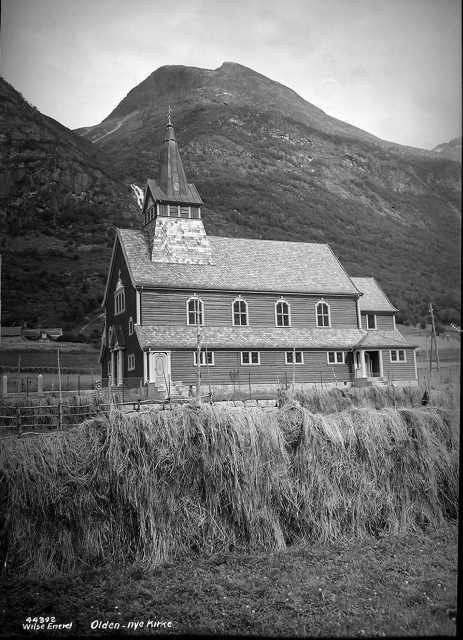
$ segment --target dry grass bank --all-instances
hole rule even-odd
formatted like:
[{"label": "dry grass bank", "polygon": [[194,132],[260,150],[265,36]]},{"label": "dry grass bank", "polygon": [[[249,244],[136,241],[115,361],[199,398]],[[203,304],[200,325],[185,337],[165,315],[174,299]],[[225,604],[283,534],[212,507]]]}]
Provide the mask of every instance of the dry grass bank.
[{"label": "dry grass bank", "polygon": [[27,439],[3,441],[0,455],[2,502],[11,511],[9,566],[44,574],[97,563],[137,561],[150,566],[185,552],[282,549],[296,540],[323,541],[352,537],[417,531],[427,526],[436,527],[456,516],[458,480],[458,435],[445,410],[429,408],[401,409],[355,409],[330,415],[315,415],[300,406],[265,412],[258,408],[234,409],[188,405],[168,411],[156,411],[128,417],[115,411],[110,418],[94,419],[71,431]]}]

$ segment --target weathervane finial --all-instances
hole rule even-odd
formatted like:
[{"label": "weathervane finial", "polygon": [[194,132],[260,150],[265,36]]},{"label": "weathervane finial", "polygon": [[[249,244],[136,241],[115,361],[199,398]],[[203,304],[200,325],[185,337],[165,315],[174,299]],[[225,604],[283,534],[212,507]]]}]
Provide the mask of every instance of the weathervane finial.
[{"label": "weathervane finial", "polygon": [[169,103],[168,110],[168,125],[172,125],[171,117],[172,113],[172,110],[170,105]]}]

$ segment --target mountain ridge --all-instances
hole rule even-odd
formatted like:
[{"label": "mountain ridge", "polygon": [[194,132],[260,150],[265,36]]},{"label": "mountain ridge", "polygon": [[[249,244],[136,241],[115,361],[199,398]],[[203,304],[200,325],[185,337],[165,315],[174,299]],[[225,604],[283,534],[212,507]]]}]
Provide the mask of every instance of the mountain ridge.
[{"label": "mountain ridge", "polygon": [[[141,227],[141,220],[129,184],[144,185],[147,178],[156,176],[168,105],[174,105],[174,124],[188,180],[196,184],[205,203],[203,217],[207,232],[215,235],[328,243],[351,276],[375,276],[405,320],[415,322],[424,319],[428,300],[455,322],[459,313],[460,165],[439,154],[389,143],[329,116],[281,84],[236,63],[226,63],[214,70],[176,66],[161,67],[132,89],[101,123],[72,132],[61,125],[53,131],[59,142],[50,142],[50,120],[25,102],[18,92],[11,94],[0,84],[3,117],[0,123],[7,151],[1,162],[9,178],[0,185],[0,221],[7,231],[0,247],[5,256],[4,321],[38,321],[52,325],[80,323],[98,307],[103,292],[114,226]],[[52,144],[58,144],[57,167],[53,164]]]},{"label": "mountain ridge", "polygon": [[63,324],[71,326],[97,307],[99,303],[112,242],[111,225],[131,225],[136,209],[130,191],[105,153],[55,120],[42,114],[25,100],[21,94],[0,77],[0,138],[2,142],[0,193],[0,251],[3,256],[2,323],[38,322],[47,325]]},{"label": "mountain ridge", "polygon": [[399,307],[413,320],[424,317],[428,299],[441,300],[441,306],[455,309],[459,304],[459,290],[444,280],[458,283],[458,269],[460,217],[460,169],[458,164],[431,151],[390,143],[329,116],[293,91],[241,65],[225,63],[213,71],[174,65],[159,68],[131,90],[100,124],[86,129],[84,135],[110,154],[127,180],[141,184],[157,174],[159,153],[168,105],[174,104],[174,124],[188,179],[196,184],[203,198],[212,211],[205,221],[207,232],[222,235],[330,242],[351,275],[376,275]]}]

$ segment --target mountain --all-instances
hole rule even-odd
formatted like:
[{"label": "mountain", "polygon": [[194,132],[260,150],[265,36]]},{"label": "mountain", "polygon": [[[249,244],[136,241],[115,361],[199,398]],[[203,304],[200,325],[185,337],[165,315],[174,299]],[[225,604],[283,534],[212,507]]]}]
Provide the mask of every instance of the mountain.
[{"label": "mountain", "polygon": [[6,81],[0,78],[0,137],[2,144],[0,163],[0,252],[3,258],[2,281],[2,323],[26,321],[48,326],[73,325],[95,310],[101,300],[107,266],[111,254],[112,236],[111,228],[115,225],[129,226],[135,223],[137,208],[131,195],[131,191],[109,159],[94,145],[52,119],[43,115],[32,106]]},{"label": "mountain", "polygon": [[437,145],[433,150],[433,152],[441,154],[441,156],[449,158],[457,161],[461,163],[462,161],[462,137],[458,137],[453,139],[448,142]]},{"label": "mountain", "polygon": [[288,88],[238,64],[226,63],[214,70],[180,66],[161,67],[133,89],[100,124],[77,130],[81,135],[110,156],[125,180],[143,185],[147,178],[157,175],[159,151],[169,104],[173,106],[173,119],[187,175],[196,185],[210,210],[203,215],[207,231],[213,234],[301,241],[329,242],[351,275],[360,276],[375,275],[396,305],[403,310],[403,318],[415,322],[425,317],[429,299],[441,312],[441,317],[457,317],[459,306],[460,165],[435,152],[407,147],[388,142],[329,116]]},{"label": "mountain", "polygon": [[433,301],[443,319],[459,320],[460,165],[439,153],[395,145],[331,117],[284,86],[240,65],[225,63],[215,70],[173,66],[161,67],[131,91],[101,124],[74,132],[36,110],[12,87],[0,78],[0,252],[2,256],[2,322],[74,327],[93,321],[102,297],[111,251],[114,225],[126,227],[140,226],[139,212],[129,185],[134,182],[143,187],[147,177],[156,176],[168,105],[172,104],[174,122],[188,179],[196,184],[205,202],[204,221],[209,234],[330,243],[351,276],[375,275],[392,300],[412,323],[424,317],[428,298]]}]

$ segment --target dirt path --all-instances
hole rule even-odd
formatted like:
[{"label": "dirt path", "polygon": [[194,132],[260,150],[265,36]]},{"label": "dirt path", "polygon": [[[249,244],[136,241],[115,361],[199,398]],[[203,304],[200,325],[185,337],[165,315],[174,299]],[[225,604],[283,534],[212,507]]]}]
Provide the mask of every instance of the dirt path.
[{"label": "dirt path", "polygon": [[100,141],[104,138],[118,130],[122,125],[123,123],[133,116],[136,112],[137,111],[133,111],[122,119],[115,127],[102,135],[92,140],[93,144]]}]

